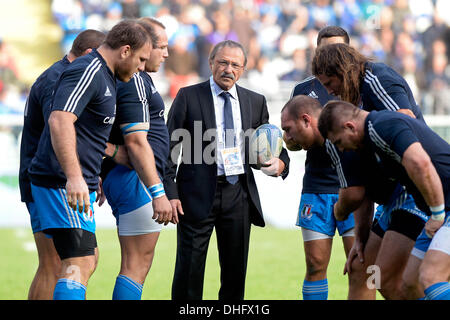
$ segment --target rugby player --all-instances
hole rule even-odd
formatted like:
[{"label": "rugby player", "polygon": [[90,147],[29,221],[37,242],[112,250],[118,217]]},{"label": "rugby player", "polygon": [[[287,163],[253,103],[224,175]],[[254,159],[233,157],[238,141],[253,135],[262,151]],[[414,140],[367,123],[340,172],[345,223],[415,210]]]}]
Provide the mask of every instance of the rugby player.
[{"label": "rugby player", "polygon": [[424,289],[425,299],[442,300],[450,300],[450,286],[448,282],[450,275],[450,227],[449,223],[450,199],[450,145],[429,128],[424,122],[399,113],[392,113],[385,111],[370,111],[361,110],[349,103],[338,101],[332,101],[327,104],[321,114],[319,121],[319,131],[341,150],[357,150],[363,153],[376,155],[377,160],[382,166],[386,175],[400,182],[413,196],[418,207],[430,216],[411,254],[419,258],[424,257],[419,269],[419,280]]},{"label": "rugby player", "polygon": [[38,210],[41,226],[44,233],[51,235],[62,265],[58,280],[55,287],[53,298],[64,300],[85,300],[86,288],[90,277],[96,268],[97,260],[96,251],[95,222],[93,210],[101,164],[107,142],[115,116],[116,106],[116,78],[123,81],[129,81],[135,72],[144,70],[144,66],[150,55],[151,41],[145,27],[132,20],[125,20],[115,25],[109,32],[103,44],[96,50],[83,57],[77,59],[64,70],[56,83],[52,104],[52,110],[40,140],[36,154],[29,169],[33,199]]},{"label": "rugby player", "polygon": [[[135,74],[130,82],[118,82],[117,95],[118,112],[110,137],[110,141],[116,144],[125,144],[134,170],[105,160],[102,170],[103,184],[106,196],[116,218],[119,240],[121,247],[121,268],[114,287],[113,300],[140,300],[145,279],[151,266],[155,248],[163,223],[167,225],[172,219],[172,207],[165,194],[162,180],[164,176],[165,162],[169,154],[169,134],[164,118],[164,103],[161,96],[156,89],[149,72],[157,72],[164,61],[168,56],[168,40],[163,23],[151,18],[142,18],[138,20],[152,27],[152,50],[150,56],[145,65],[145,70]],[[130,192],[123,192],[125,186]]]},{"label": "rugby player", "polygon": [[95,48],[99,47],[105,38],[105,34],[99,31],[90,29],[82,32],[76,37],[72,45],[70,52],[43,72],[36,80],[32,86],[27,100],[24,112],[24,124],[22,134],[20,156],[19,183],[21,195],[21,199],[26,205],[30,215],[31,226],[38,254],[39,264],[35,275],[30,287],[28,295],[28,299],[33,300],[48,300],[52,299],[53,291],[57,280],[57,276],[61,266],[61,262],[53,244],[52,239],[44,235],[41,228],[35,205],[32,198],[30,182],[28,175],[28,169],[38,147],[39,140],[49,115],[54,84],[59,76],[66,67],[77,58],[85,55],[91,52]]},{"label": "rugby player", "polygon": [[[303,300],[326,300],[328,296],[328,290],[327,269],[331,254],[333,236],[337,228],[342,239],[346,256],[354,244],[354,219],[352,214],[344,221],[336,221],[333,214],[333,206],[337,199],[339,184],[336,172],[332,166],[331,160],[326,153],[324,142],[315,126],[315,131],[310,134],[318,140],[311,145],[296,144],[285,130],[284,137],[287,148],[292,151],[302,148],[307,150],[305,165],[305,173],[303,177],[303,185],[297,221],[297,225],[301,227],[306,261],[306,273],[303,283],[302,290]],[[323,105],[330,100],[337,98],[329,94],[316,77],[312,76],[296,85],[290,98],[300,95],[306,95],[316,99]],[[349,36],[345,30],[337,26],[328,26],[320,30],[317,39],[317,47],[333,43],[349,43]],[[304,121],[307,130],[313,126],[311,118],[315,115],[309,115]],[[282,116],[282,123],[293,119],[285,112]],[[293,113],[294,119],[299,114]],[[285,125],[286,129],[291,127]]]}]

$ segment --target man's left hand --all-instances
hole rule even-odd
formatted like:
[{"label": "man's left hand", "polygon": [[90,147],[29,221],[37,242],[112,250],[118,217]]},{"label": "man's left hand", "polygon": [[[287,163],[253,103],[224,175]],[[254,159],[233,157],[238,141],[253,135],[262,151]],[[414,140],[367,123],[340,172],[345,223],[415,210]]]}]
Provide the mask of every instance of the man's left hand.
[{"label": "man's left hand", "polygon": [[444,219],[440,220],[435,220],[430,217],[426,223],[425,226],[425,231],[426,235],[430,238],[432,238],[437,231],[442,225],[444,223]]},{"label": "man's left hand", "polygon": [[269,176],[273,176],[276,177],[280,176],[284,169],[285,169],[285,165],[283,161],[278,158],[273,158],[266,162],[265,162],[261,168],[261,171],[265,174]]}]

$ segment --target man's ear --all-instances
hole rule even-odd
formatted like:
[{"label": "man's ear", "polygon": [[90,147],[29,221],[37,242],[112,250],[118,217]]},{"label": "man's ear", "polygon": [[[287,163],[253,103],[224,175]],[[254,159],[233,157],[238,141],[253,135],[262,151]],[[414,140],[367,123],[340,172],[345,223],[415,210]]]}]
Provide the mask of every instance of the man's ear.
[{"label": "man's ear", "polygon": [[301,118],[301,120],[305,126],[305,127],[309,127],[307,126],[311,125],[312,119],[310,115],[306,113],[305,113],[303,114],[302,114],[300,118]]},{"label": "man's ear", "polygon": [[88,54],[92,52],[92,48],[87,48],[85,51],[84,50],[82,55],[84,55]]},{"label": "man's ear", "polygon": [[124,59],[128,58],[131,54],[131,47],[129,45],[125,45],[121,47],[120,48],[120,54],[122,59]]},{"label": "man's ear", "polygon": [[344,124],[344,128],[346,128],[350,130],[351,132],[355,132],[356,128],[355,124],[351,121],[346,121]]}]

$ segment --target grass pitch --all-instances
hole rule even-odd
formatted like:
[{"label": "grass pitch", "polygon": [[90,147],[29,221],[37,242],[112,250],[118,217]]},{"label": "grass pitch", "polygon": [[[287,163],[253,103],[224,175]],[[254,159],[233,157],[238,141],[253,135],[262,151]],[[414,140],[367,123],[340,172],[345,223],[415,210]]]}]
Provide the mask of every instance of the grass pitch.
[{"label": "grass pitch", "polygon": [[[245,299],[252,300],[297,300],[301,298],[301,287],[305,272],[303,245],[300,229],[278,229],[271,227],[260,228],[252,226]],[[28,290],[37,267],[37,255],[31,230],[26,228],[16,229],[8,229],[2,228],[0,232],[0,299],[4,300],[27,299]],[[89,282],[87,293],[87,299],[103,300],[110,300],[120,265],[120,251],[115,229],[97,229],[97,237],[100,255],[97,269]],[[172,228],[165,228],[161,233],[156,249],[154,261],[143,290],[143,299],[160,300],[169,300],[175,261],[176,249],[176,230]],[[342,274],[345,261],[345,255],[340,237],[335,237],[332,254],[328,270],[329,300],[346,299],[348,287],[347,277]],[[219,266],[215,233],[211,238],[207,260],[205,275],[204,292],[204,300],[217,300],[219,284]]]}]

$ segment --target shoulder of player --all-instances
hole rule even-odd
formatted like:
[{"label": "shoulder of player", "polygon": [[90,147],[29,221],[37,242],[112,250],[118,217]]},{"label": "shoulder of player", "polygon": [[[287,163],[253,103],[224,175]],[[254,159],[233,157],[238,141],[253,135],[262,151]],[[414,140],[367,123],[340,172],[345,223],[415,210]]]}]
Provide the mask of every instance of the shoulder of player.
[{"label": "shoulder of player", "polygon": [[383,135],[392,132],[394,132],[396,128],[404,127],[405,125],[409,126],[409,122],[413,119],[406,115],[396,112],[385,110],[381,111],[374,111],[370,112],[367,118],[365,126],[369,130],[375,130],[379,135]]},{"label": "shoulder of player", "polygon": [[311,91],[313,86],[316,82],[320,84],[319,80],[314,76],[310,76],[296,84],[292,92],[291,97],[298,95],[309,94]]},{"label": "shoulder of player", "polygon": [[398,73],[395,72],[392,68],[385,64],[381,62],[368,62],[365,69],[364,79],[366,83],[375,82],[382,83],[384,87],[395,79],[399,77]]},{"label": "shoulder of player", "polygon": [[315,81],[318,81],[316,77],[313,75],[304,79],[298,83],[296,84],[294,88],[299,88],[310,85]]},{"label": "shoulder of player", "polygon": [[152,94],[151,82],[148,76],[143,72],[139,72],[134,74],[132,78],[127,82],[123,82],[119,80],[116,80],[117,88],[117,95],[118,99],[125,96],[133,96],[142,99]]}]

